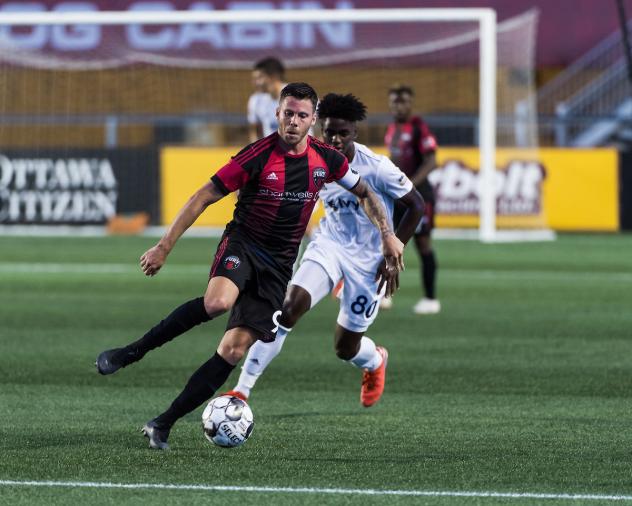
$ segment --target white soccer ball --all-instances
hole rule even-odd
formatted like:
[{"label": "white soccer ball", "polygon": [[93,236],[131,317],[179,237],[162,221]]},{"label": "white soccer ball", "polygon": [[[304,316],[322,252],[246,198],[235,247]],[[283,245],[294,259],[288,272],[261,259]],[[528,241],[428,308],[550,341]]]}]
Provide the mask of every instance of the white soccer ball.
[{"label": "white soccer ball", "polygon": [[248,439],[252,432],[254,425],[253,413],[247,403],[236,397],[228,395],[222,395],[211,400],[203,411],[202,418],[203,430],[206,438],[213,443],[222,447],[236,447],[241,445]]}]

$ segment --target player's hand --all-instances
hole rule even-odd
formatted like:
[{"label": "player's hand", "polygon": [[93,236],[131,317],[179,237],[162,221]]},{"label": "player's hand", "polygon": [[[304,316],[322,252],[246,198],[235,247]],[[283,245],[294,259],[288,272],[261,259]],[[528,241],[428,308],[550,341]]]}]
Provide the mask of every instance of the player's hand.
[{"label": "player's hand", "polygon": [[382,241],[383,253],[388,265],[393,265],[398,272],[404,270],[404,264],[403,257],[404,245],[392,231],[382,236]]},{"label": "player's hand", "polygon": [[391,297],[399,288],[399,272],[397,268],[385,259],[383,259],[378,268],[376,275],[375,280],[379,281],[378,286],[377,293],[380,293],[385,285],[385,297]]},{"label": "player's hand", "polygon": [[140,265],[144,274],[148,276],[153,276],[158,273],[158,272],[166,260],[167,252],[164,247],[159,244],[146,251],[140,258]]}]

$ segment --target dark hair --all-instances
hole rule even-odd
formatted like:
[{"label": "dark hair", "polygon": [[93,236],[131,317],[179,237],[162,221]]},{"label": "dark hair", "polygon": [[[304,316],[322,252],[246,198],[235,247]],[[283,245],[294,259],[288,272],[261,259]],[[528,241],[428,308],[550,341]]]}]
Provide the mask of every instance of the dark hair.
[{"label": "dark hair", "polygon": [[407,94],[411,96],[411,97],[414,96],[414,92],[412,88],[409,86],[401,84],[393,84],[389,89],[388,93],[389,95],[394,94],[399,96],[400,95]]},{"label": "dark hair", "polygon": [[312,104],[315,111],[318,101],[318,97],[316,92],[309,84],[302,82],[294,82],[286,85],[282,90],[280,96],[280,103],[285,98],[289,96],[296,98],[300,100],[309,99],[312,103]]},{"label": "dark hair", "polygon": [[270,76],[277,76],[282,80],[285,72],[285,68],[282,62],[278,59],[274,57],[267,57],[262,59],[255,63],[253,70],[258,70]]},{"label": "dark hair", "polygon": [[357,98],[351,94],[342,95],[340,94],[329,93],[319,102],[317,111],[319,119],[323,120],[326,118],[336,118],[354,122],[363,121],[366,117],[366,106]]}]

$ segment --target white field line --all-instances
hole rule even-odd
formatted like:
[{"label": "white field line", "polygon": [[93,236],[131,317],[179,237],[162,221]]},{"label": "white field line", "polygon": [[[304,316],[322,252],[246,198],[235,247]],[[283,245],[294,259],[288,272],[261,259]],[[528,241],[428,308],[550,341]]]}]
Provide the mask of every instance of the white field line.
[{"label": "white field line", "polygon": [[[504,270],[454,269],[442,268],[442,275],[467,279],[493,279],[545,281],[573,282],[598,281],[632,283],[632,272],[551,271],[543,270]],[[126,263],[39,263],[14,262],[0,262],[0,274],[108,274],[142,274],[138,264]],[[167,264],[161,269],[161,274],[207,274],[210,268],[210,264],[173,265]],[[412,275],[417,276],[416,270],[403,271],[402,276]]]},{"label": "white field line", "polygon": [[362,489],[320,488],[304,487],[274,487],[184,484],[86,482],[46,481],[28,481],[0,480],[0,486],[23,487],[55,487],[78,488],[131,489],[156,489],[198,491],[218,491],[305,494],[356,495],[381,496],[406,496],[439,497],[501,498],[530,499],[574,500],[617,501],[632,501],[632,495],[578,494],[564,494],[521,492],[471,491],[397,490]]}]

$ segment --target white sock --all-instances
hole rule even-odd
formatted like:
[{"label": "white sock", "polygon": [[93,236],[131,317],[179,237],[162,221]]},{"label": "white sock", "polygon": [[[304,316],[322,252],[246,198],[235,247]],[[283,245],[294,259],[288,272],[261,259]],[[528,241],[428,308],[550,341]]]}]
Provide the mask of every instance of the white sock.
[{"label": "white sock", "polygon": [[277,331],[275,340],[271,342],[256,341],[250,348],[246,358],[242,366],[238,382],[234,389],[242,393],[247,397],[250,397],[250,392],[258,379],[269,364],[280,352],[287,335],[291,330],[280,326]]},{"label": "white sock", "polygon": [[379,367],[383,360],[381,355],[377,351],[375,343],[367,336],[361,337],[359,353],[347,362],[349,362],[359,368],[366,369],[370,371],[373,371]]}]

